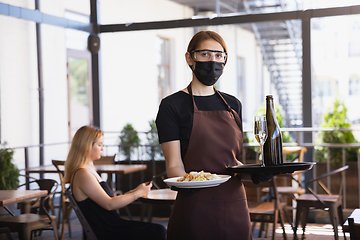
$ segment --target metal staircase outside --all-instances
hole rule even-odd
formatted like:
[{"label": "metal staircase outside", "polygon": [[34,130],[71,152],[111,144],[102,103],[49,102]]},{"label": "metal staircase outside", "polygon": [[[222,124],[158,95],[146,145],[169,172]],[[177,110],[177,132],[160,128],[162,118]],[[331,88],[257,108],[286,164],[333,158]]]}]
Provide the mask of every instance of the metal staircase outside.
[{"label": "metal staircase outside", "polygon": [[[279,96],[279,102],[285,112],[286,125],[290,127],[296,125],[301,125],[302,121],[302,51],[301,22],[298,20],[288,20],[286,21],[277,21],[252,23],[251,26],[262,53],[264,62],[270,74],[271,80]],[[297,4],[289,5],[282,0],[250,0],[244,2],[244,8],[248,14],[273,12],[280,12],[292,10],[298,10]]]},{"label": "metal staircase outside", "polygon": [[[287,127],[291,127],[302,124],[302,51],[301,22],[298,20],[281,21],[263,22],[252,23],[249,29],[253,31],[262,54],[264,62],[271,76],[271,81],[277,92],[280,104],[284,111]],[[297,0],[171,0],[173,1],[191,7],[197,15],[206,14],[212,12],[218,15],[236,13],[242,13],[250,14],[291,11],[298,10]]]}]

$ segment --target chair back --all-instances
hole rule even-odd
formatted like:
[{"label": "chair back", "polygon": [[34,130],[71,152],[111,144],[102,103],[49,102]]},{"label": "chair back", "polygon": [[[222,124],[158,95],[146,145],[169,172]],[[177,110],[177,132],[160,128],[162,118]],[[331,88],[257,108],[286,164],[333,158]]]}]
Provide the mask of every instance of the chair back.
[{"label": "chair back", "polygon": [[48,194],[43,200],[42,198],[43,204],[42,202],[42,207],[39,208],[39,214],[41,215],[45,214],[48,215],[49,205],[49,198],[55,193],[58,186],[58,182],[56,180],[50,179],[38,179],[36,181],[39,186],[40,190],[45,190],[49,193]]},{"label": "chair back", "polygon": [[349,229],[350,235],[350,240],[355,240],[360,239],[360,224],[354,223],[354,218],[348,218]]},{"label": "chair back", "polygon": [[[296,154],[294,160],[293,158],[292,162],[303,162],[303,158],[305,153],[307,152],[307,148],[305,147],[300,146],[297,146],[293,147],[283,147],[283,153],[284,155],[291,154]],[[302,181],[302,177],[301,179],[302,172],[298,172],[300,173],[289,174],[291,175],[287,174],[286,178],[290,177],[297,182],[300,186],[301,188]],[[294,175],[298,175],[298,176],[295,180]]]},{"label": "chair back", "polygon": [[307,148],[305,147],[298,146],[294,147],[283,147],[283,153],[284,155],[291,154],[296,154],[295,159],[294,157],[293,161],[302,162],[303,162],[303,157],[306,152],[307,152]]},{"label": "chair back", "polygon": [[101,156],[101,158],[97,160],[96,160],[93,162],[95,166],[96,165],[109,164],[114,164],[115,162],[115,156],[117,155],[112,155],[114,156]]},{"label": "chair back", "polygon": [[97,240],[97,238],[95,235],[88,222],[81,211],[72,193],[69,194],[69,199],[73,209],[75,212],[81,224],[88,240]]},{"label": "chair back", "polygon": [[64,172],[60,170],[59,166],[64,166],[65,162],[66,161],[60,160],[52,160],[52,163],[56,168],[59,175],[61,187],[61,191],[64,196],[65,196],[65,189],[66,191],[64,180]]},{"label": "chair back", "polygon": [[[24,186],[35,186],[35,188],[31,188],[31,189],[36,190],[45,190],[50,194],[53,188],[57,189],[58,185],[58,181],[51,179],[37,179],[33,177],[26,175],[19,175],[26,178],[26,183],[20,185],[16,188],[18,189]],[[19,207],[23,210],[21,211],[24,212],[31,211],[32,208],[38,208],[39,206],[38,202],[39,203],[41,201],[36,201],[26,202],[26,201],[19,204],[18,205],[24,204],[23,205],[25,206],[21,206]],[[48,199],[44,202],[44,206],[48,212],[50,207],[49,204],[49,199]],[[46,214],[43,210],[42,208],[39,208],[39,214],[43,215]],[[27,210],[23,209],[23,207],[24,207],[29,210]]]},{"label": "chair back", "polygon": [[66,196],[66,189],[64,181],[64,172],[60,170],[59,166],[64,166],[65,162],[66,161],[60,160],[52,160],[53,165],[56,167],[60,180],[61,188],[61,205],[64,206],[65,206]]},{"label": "chair back", "polygon": [[[58,183],[56,180],[50,179],[41,179],[37,180],[39,183],[39,185],[41,190],[42,186],[48,186],[52,185],[53,186],[51,190],[48,190],[48,194],[46,196],[41,198],[41,202],[39,210],[39,214],[42,215],[47,215],[50,220],[50,224],[52,221],[52,219],[48,211],[49,207],[48,202],[50,197],[54,195],[58,187]],[[56,230],[57,232],[57,229],[54,229],[54,231]]]},{"label": "chair back", "polygon": [[67,222],[69,229],[69,233],[71,232],[70,225],[71,227],[70,221],[71,205],[67,199],[69,196],[67,195],[66,188],[64,180],[64,171],[61,170],[60,167],[65,165],[65,161],[63,160],[52,160],[53,165],[56,167],[60,180],[61,185],[60,198],[60,203],[59,208],[60,208],[59,212],[58,223],[58,227],[60,226],[60,222],[62,222],[61,237],[59,238],[63,239],[64,238],[65,230],[65,226]]},{"label": "chair back", "polygon": [[[50,220],[50,224],[52,220],[52,219],[48,211],[49,211],[49,206],[48,201],[49,203],[49,198],[54,195],[58,187],[58,183],[56,180],[50,179],[36,179],[34,180],[27,183],[30,183],[37,183],[39,187],[38,189],[41,190],[45,190],[48,192],[46,196],[42,197],[41,198],[40,200],[39,215],[47,215]],[[26,183],[19,186],[20,187],[27,184]]]},{"label": "chair back", "polygon": [[[3,234],[7,234],[6,235],[9,240],[13,240],[13,238],[10,231],[8,227],[1,227],[0,230],[0,237],[2,233]],[[1,236],[0,239],[3,239]]]},{"label": "chair back", "polygon": [[254,184],[253,182],[249,181],[243,181],[245,188],[257,188],[261,189],[264,188],[268,188],[270,192],[266,195],[264,196],[260,199],[258,199],[258,202],[262,202],[266,200],[274,201],[275,205],[275,209],[276,208],[279,206],[280,200],[279,194],[277,190],[276,176],[273,177],[273,178],[268,181],[262,182],[259,184]]},{"label": "chair back", "polygon": [[[262,227],[264,223],[272,223],[273,228],[272,231],[272,239],[275,239],[276,228],[277,223],[280,223],[283,231],[283,239],[287,240],[284,224],[285,214],[288,222],[290,218],[286,214],[284,210],[286,204],[280,201],[278,190],[277,192],[276,177],[274,177],[269,181],[263,182],[259,184],[255,185],[254,183],[247,181],[243,181],[245,188],[262,188],[267,187],[269,190],[269,194],[265,195],[262,199],[255,202],[248,201],[248,208],[250,216],[251,222],[253,222],[252,231],[255,229],[255,225],[260,222]],[[258,233],[260,238],[263,231],[263,226]],[[264,234],[267,235],[267,229]]]},{"label": "chair back", "polygon": [[[341,173],[348,169],[349,166],[347,165],[342,167],[324,174],[309,181],[308,182],[306,186],[307,190],[312,194],[319,200],[320,200],[317,196],[315,192],[310,186],[312,184],[318,184],[325,192],[325,193],[329,195],[333,195],[331,192],[322,181],[324,179],[331,176],[336,174]],[[340,185],[337,195],[341,196],[342,194],[343,188],[343,184],[344,178],[342,178],[339,187]]]}]

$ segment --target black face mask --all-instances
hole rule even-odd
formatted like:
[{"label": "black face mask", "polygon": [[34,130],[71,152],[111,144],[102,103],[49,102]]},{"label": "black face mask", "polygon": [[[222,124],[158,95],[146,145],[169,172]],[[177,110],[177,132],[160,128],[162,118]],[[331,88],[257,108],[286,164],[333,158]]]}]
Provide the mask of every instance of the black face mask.
[{"label": "black face mask", "polygon": [[203,62],[195,61],[195,68],[193,71],[198,80],[202,83],[207,86],[211,86],[214,85],[222,74],[223,73],[224,63],[223,63],[212,61]]}]

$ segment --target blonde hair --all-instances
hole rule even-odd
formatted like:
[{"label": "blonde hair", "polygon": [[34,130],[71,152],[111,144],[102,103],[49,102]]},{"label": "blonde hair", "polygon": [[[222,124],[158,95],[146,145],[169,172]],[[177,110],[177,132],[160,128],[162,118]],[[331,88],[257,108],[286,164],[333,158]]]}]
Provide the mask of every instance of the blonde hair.
[{"label": "blonde hair", "polygon": [[93,144],[101,137],[103,136],[103,132],[99,129],[95,127],[89,126],[84,126],[79,128],[75,134],[73,138],[67,158],[65,162],[65,170],[64,183],[71,183],[71,178],[74,173],[81,165],[85,163],[90,156]]}]

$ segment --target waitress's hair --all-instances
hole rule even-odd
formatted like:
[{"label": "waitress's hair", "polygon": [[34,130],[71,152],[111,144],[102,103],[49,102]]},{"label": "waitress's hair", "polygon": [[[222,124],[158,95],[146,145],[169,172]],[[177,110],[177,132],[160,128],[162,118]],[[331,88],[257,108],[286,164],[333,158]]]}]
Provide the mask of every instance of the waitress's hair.
[{"label": "waitress's hair", "polygon": [[89,126],[84,126],[79,128],[73,137],[69,152],[67,158],[65,162],[65,170],[64,183],[70,183],[71,177],[76,170],[83,164],[84,164],[89,157],[91,153],[92,147],[97,140],[102,136],[103,136],[103,132],[99,129],[95,127]]},{"label": "waitress's hair", "polygon": [[[211,31],[199,31],[193,36],[189,43],[187,50],[187,52],[191,53],[192,51],[196,50],[200,43],[206,40],[212,39],[216,41],[223,47],[225,53],[226,52],[227,54],[227,47],[224,40],[223,39],[218,33]],[[226,57],[225,64],[226,64],[227,59]]]}]

